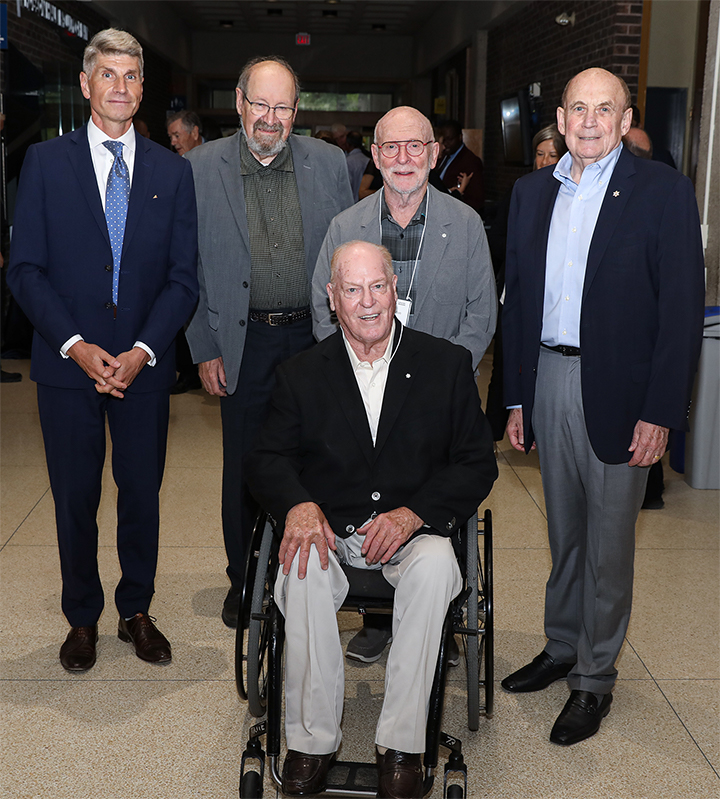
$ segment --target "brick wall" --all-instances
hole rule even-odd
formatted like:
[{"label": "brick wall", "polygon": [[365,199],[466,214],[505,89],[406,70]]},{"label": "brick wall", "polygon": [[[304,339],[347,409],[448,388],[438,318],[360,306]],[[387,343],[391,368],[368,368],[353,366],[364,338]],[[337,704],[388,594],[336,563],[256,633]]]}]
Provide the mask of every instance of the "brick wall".
[{"label": "brick wall", "polygon": [[[602,67],[624,78],[635,101],[637,95],[642,15],[642,3],[610,0],[580,0],[576,2],[565,0],[536,0],[503,24],[488,32],[486,129],[484,155],[486,191],[489,199],[497,199],[512,188],[515,180],[527,172],[529,168],[506,165],[504,161],[500,111],[500,100],[535,82],[541,83],[542,105],[540,109],[539,128],[553,123],[565,83],[578,72],[592,66]],[[560,27],[554,19],[563,12],[576,15],[575,26]]]}]

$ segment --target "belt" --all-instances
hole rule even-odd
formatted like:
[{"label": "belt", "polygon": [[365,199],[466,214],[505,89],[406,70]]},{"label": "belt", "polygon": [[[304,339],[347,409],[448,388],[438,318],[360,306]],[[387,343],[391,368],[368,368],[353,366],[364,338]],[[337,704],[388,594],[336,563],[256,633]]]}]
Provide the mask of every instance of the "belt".
[{"label": "belt", "polygon": [[559,353],[565,356],[569,356],[578,357],[582,354],[580,348],[576,347],[563,345],[549,346],[541,342],[542,347]]},{"label": "belt", "polygon": [[252,322],[264,322],[272,326],[278,326],[290,324],[311,317],[310,307],[305,308],[297,311],[287,312],[273,312],[255,311],[251,310],[249,315]]}]

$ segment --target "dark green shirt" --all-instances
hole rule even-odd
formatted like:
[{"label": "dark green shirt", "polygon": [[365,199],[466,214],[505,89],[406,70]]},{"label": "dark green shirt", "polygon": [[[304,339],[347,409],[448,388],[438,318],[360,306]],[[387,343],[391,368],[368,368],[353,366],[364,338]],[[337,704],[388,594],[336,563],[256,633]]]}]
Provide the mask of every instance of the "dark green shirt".
[{"label": "dark green shirt", "polygon": [[288,144],[267,166],[262,165],[250,152],[244,134],[240,138],[241,161],[251,257],[251,274],[250,307],[257,310],[298,309],[309,305],[308,277],[306,269],[302,218],[298,191],[294,171],[291,148]]},{"label": "dark green shirt", "polygon": [[385,201],[384,192],[381,201],[381,221],[382,245],[388,249],[393,259],[393,269],[398,278],[397,285],[398,298],[405,299],[410,298],[413,304],[410,318],[414,317],[414,303],[421,274],[421,259],[418,263],[418,268],[410,289],[410,285],[425,222],[427,199],[427,189],[424,197],[413,217],[404,230],[393,218]]}]

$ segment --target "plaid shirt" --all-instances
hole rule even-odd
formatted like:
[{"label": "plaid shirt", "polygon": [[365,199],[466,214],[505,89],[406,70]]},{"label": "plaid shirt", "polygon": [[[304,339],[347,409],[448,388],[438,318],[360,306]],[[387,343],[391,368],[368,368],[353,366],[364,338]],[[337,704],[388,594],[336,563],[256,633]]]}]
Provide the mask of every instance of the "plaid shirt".
[{"label": "plaid shirt", "polygon": [[286,147],[265,167],[251,154],[244,135],[240,139],[241,167],[250,244],[252,274],[250,296],[250,307],[257,310],[298,309],[309,305],[309,293],[305,257],[302,217],[290,145]]}]

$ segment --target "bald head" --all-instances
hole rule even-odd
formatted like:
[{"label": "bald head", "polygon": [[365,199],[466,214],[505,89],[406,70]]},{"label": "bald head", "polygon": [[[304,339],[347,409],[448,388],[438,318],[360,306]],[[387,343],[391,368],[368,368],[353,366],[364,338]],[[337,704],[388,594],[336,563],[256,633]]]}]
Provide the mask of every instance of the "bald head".
[{"label": "bald head", "polygon": [[651,140],[648,134],[643,130],[637,127],[631,127],[629,131],[623,136],[623,144],[635,155],[642,158],[651,159],[653,150]]},{"label": "bald head", "polygon": [[[433,129],[429,120],[420,112],[416,109],[408,106],[400,106],[389,111],[377,122],[374,134],[374,143],[379,144],[389,140],[402,140],[394,138],[395,134],[403,129],[413,134],[407,135],[407,139],[415,138],[424,141],[434,141]],[[392,136],[387,134],[392,131]]]},{"label": "bald head", "polygon": [[[380,119],[376,126],[372,151],[374,162],[382,174],[386,201],[392,206],[394,202],[421,201],[426,191],[430,169],[434,167],[438,157],[439,145],[434,140],[433,130],[429,120],[416,109],[406,106],[402,106],[391,110]],[[409,155],[405,146],[410,141],[420,142],[424,147],[419,155]],[[381,150],[381,146],[390,142],[401,143],[397,153],[388,156]]]},{"label": "bald head", "polygon": [[624,111],[632,107],[630,91],[625,81],[607,70],[597,67],[593,67],[579,73],[570,80],[566,85],[561,100],[563,108],[567,108],[569,102],[572,102],[572,89],[576,88],[574,85],[576,81],[582,83],[588,81],[595,83],[599,81],[609,81],[616,84],[616,88],[621,92],[623,100],[621,111]]},{"label": "bald head", "polygon": [[557,109],[557,123],[559,131],[564,137],[572,159],[571,176],[578,183],[585,166],[602,160],[620,145],[622,138],[630,128],[632,114],[629,91],[624,81],[606,70],[598,68],[591,68],[576,75],[567,85],[563,94],[562,106]]}]

